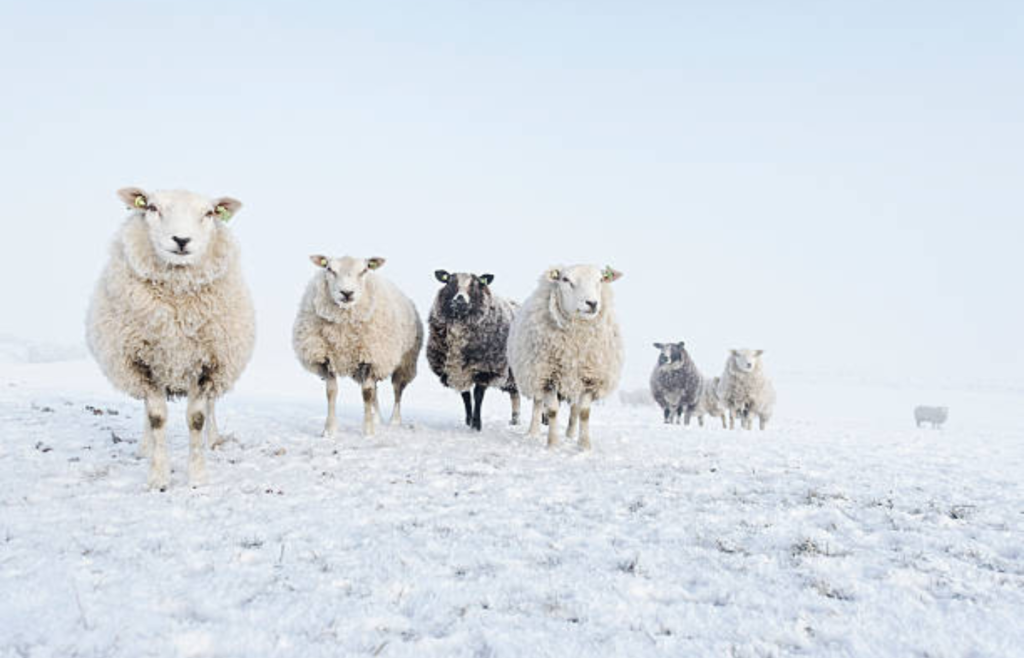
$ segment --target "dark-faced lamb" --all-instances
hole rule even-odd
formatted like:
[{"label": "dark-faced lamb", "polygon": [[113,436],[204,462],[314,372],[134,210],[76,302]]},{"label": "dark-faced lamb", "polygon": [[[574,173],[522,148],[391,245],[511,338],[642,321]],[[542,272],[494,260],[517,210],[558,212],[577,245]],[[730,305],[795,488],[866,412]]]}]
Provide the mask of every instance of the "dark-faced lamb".
[{"label": "dark-faced lamb", "polygon": [[492,274],[451,273],[439,269],[434,276],[443,286],[436,295],[428,320],[427,359],[431,369],[440,379],[442,385],[460,392],[464,403],[466,424],[479,431],[482,427],[482,405],[487,387],[495,387],[511,395],[511,425],[519,424],[520,397],[508,364],[507,349],[508,333],[517,307],[514,303],[493,294],[490,288],[494,278]]},{"label": "dark-faced lamb", "polygon": [[700,399],[702,375],[686,350],[683,341],[674,343],[654,343],[654,347],[659,350],[658,359],[650,379],[650,387],[652,395],[663,410],[664,422],[678,424],[682,418],[688,426],[691,417],[697,409]]}]

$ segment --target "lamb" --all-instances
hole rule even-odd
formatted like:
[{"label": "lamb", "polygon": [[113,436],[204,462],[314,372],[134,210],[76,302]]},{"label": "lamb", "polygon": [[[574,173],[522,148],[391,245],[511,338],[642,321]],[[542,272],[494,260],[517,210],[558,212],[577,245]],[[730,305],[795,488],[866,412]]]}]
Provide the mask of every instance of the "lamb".
[{"label": "lamb", "polygon": [[731,350],[717,388],[718,396],[722,401],[729,413],[729,427],[735,430],[735,419],[739,418],[744,429],[751,429],[753,416],[758,416],[760,429],[764,430],[772,415],[775,401],[775,391],[770,381],[765,374],[761,358],[763,350],[736,349]]},{"label": "lamb", "polygon": [[685,348],[684,341],[675,343],[654,343],[654,347],[660,351],[657,363],[650,378],[651,393],[663,411],[665,424],[679,423],[684,414],[687,426],[697,407],[700,399],[702,376]]},{"label": "lamb", "polygon": [[516,315],[509,333],[508,348],[509,363],[520,391],[534,402],[529,434],[535,437],[539,432],[542,413],[546,412],[548,419],[548,447],[554,447],[558,442],[557,417],[560,397],[570,403],[569,438],[573,437],[579,422],[579,445],[583,450],[590,447],[590,405],[611,393],[617,386],[623,363],[623,344],[613,305],[613,293],[610,284],[622,277],[621,273],[609,267],[602,269],[592,265],[576,265],[569,267],[552,267],[541,276],[537,287]]},{"label": "lamb", "polygon": [[437,293],[428,319],[429,333],[426,350],[428,363],[443,385],[460,392],[464,403],[466,424],[476,430],[482,430],[481,411],[487,387],[495,387],[510,394],[512,410],[511,425],[519,424],[520,397],[508,365],[507,348],[508,333],[517,305],[493,294],[489,288],[495,276],[488,274],[450,273],[444,270],[437,270],[434,277],[445,285]]},{"label": "lamb", "polygon": [[392,283],[375,272],[386,263],[383,258],[331,258],[315,254],[309,258],[320,269],[310,281],[300,304],[293,330],[293,348],[302,366],[325,381],[328,409],[323,435],[331,439],[338,429],[335,410],[338,389],[337,376],[349,376],[361,385],[364,404],[363,435],[374,435],[377,383],[390,376],[394,393],[394,405],[390,424],[401,424],[401,403],[403,392],[417,374],[417,361],[423,342],[423,326],[413,302]]},{"label": "lamb", "polygon": [[914,410],[914,416],[917,427],[921,427],[923,423],[930,423],[933,428],[940,428],[948,419],[948,407],[917,406]]},{"label": "lamb", "polygon": [[703,428],[704,422],[704,415],[721,418],[722,428],[727,428],[727,419],[728,413],[723,400],[719,397],[718,388],[719,390],[720,377],[715,377],[711,378],[703,378],[701,385],[701,390],[696,411],[699,423]]},{"label": "lamb", "polygon": [[163,491],[170,485],[170,467],[166,442],[167,400],[187,396],[187,420],[190,438],[188,480],[193,487],[206,482],[203,430],[211,448],[221,443],[215,420],[215,401],[231,389],[250,359],[255,341],[254,308],[239,265],[239,250],[226,224],[242,205],[230,196],[211,199],[188,191],[158,191],[152,193],[133,187],[120,190],[117,195],[132,209],[113,242],[108,263],[93,294],[87,316],[87,344],[110,383],[134,398],[144,400],[146,415],[139,456],[150,457],[148,486]]}]

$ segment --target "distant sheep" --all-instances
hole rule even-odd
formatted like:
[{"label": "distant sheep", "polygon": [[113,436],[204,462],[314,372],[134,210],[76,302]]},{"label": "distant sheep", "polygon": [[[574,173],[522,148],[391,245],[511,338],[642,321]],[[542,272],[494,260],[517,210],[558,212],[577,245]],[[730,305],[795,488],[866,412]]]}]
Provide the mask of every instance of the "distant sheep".
[{"label": "distant sheep", "polygon": [[735,419],[739,419],[744,429],[751,429],[753,417],[758,416],[760,429],[764,430],[771,417],[776,399],[774,388],[765,374],[761,358],[764,350],[735,349],[731,351],[718,385],[718,396],[724,404],[729,413],[729,428],[735,428]]},{"label": "distant sheep", "polygon": [[578,419],[580,448],[590,448],[590,405],[611,393],[618,384],[623,362],[622,339],[614,311],[611,284],[622,276],[610,267],[603,269],[590,265],[550,268],[541,277],[537,287],[517,314],[511,328],[508,343],[509,362],[520,391],[534,401],[529,435],[539,434],[542,413],[546,412],[548,419],[548,445],[553,448],[558,442],[557,417],[560,397],[570,403],[569,437],[574,435]]},{"label": "distant sheep", "polygon": [[660,352],[650,379],[650,387],[652,395],[663,411],[665,424],[679,423],[684,416],[687,425],[699,402],[702,377],[697,367],[686,350],[683,342],[675,343],[654,343],[654,347]]},{"label": "distant sheep", "polygon": [[338,388],[337,376],[350,377],[361,385],[364,404],[363,434],[368,436],[374,434],[377,382],[390,377],[394,392],[394,406],[390,424],[401,424],[401,402],[403,391],[416,376],[418,356],[423,342],[423,326],[413,303],[392,283],[375,272],[385,263],[384,258],[332,258],[316,255],[309,258],[320,270],[308,284],[293,327],[293,347],[301,365],[325,381],[328,409],[323,436],[334,437],[337,427],[335,408]]},{"label": "distant sheep", "polygon": [[914,416],[917,427],[921,427],[925,423],[929,423],[934,428],[940,428],[948,419],[948,407],[917,406],[914,410]]},{"label": "distant sheep", "polygon": [[169,484],[171,471],[166,446],[167,399],[188,396],[187,415],[190,439],[188,478],[193,487],[206,480],[203,429],[211,448],[220,442],[214,415],[215,401],[233,386],[251,357],[255,338],[254,310],[239,264],[238,248],[225,223],[242,207],[239,201],[226,197],[211,199],[188,191],[147,192],[138,188],[125,188],[117,193],[132,210],[112,244],[109,260],[91,300],[87,322],[87,345],[113,386],[145,402],[146,416],[140,454],[150,457],[149,487],[164,490]]},{"label": "distant sheep", "polygon": [[696,412],[700,426],[704,426],[704,415],[721,418],[722,428],[727,428],[727,421],[728,411],[723,401],[719,396],[719,391],[720,377],[715,377],[711,378],[703,378],[701,385],[701,390],[697,407]]},{"label": "distant sheep", "polygon": [[491,293],[492,274],[450,273],[444,270],[437,270],[434,277],[444,285],[437,293],[428,320],[429,331],[426,351],[428,363],[443,385],[460,392],[464,403],[467,425],[477,430],[482,428],[482,404],[487,387],[498,388],[510,394],[512,407],[511,424],[519,424],[520,397],[508,365],[507,350],[508,334],[517,305]]},{"label": "distant sheep", "polygon": [[621,390],[619,393],[619,399],[621,404],[629,406],[644,406],[657,404],[650,392],[649,388],[639,388],[631,390]]}]

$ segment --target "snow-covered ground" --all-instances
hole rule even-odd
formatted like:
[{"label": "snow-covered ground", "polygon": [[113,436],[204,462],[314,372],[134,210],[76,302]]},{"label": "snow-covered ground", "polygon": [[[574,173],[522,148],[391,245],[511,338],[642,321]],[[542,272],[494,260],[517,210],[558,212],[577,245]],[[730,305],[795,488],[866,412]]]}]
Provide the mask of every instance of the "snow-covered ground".
[{"label": "snow-covered ground", "polygon": [[[594,450],[584,455],[567,446],[552,452],[507,426],[507,397],[490,395],[483,434],[463,430],[458,396],[438,389],[425,369],[406,397],[406,428],[386,429],[375,439],[361,438],[354,388],[343,388],[339,439],[322,440],[323,396],[317,381],[297,370],[249,377],[220,407],[221,425],[238,439],[207,457],[211,485],[194,491],[184,484],[186,437],[183,405],[174,405],[169,429],[174,483],[166,494],[145,491],[146,464],[134,457],[142,419],[140,405],[110,390],[89,360],[0,366],[0,656],[644,656],[1011,656],[1024,654],[1024,441],[1019,390],[936,390],[797,378],[778,381],[780,407],[774,428],[759,434],[663,426],[656,409],[605,404],[594,411]],[[949,404],[950,424],[940,432],[912,427],[911,408],[915,403]]]}]

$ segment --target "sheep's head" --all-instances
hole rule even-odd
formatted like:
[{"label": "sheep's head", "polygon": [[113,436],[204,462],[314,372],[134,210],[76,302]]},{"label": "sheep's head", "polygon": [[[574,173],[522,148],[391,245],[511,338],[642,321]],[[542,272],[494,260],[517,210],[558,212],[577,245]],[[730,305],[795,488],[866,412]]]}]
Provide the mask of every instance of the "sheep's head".
[{"label": "sheep's head", "polygon": [[681,341],[676,343],[654,343],[654,347],[659,350],[658,366],[672,363],[677,363],[684,360],[685,351],[684,342]]},{"label": "sheep's head", "polygon": [[481,314],[484,310],[491,296],[489,285],[494,281],[494,275],[490,274],[450,273],[444,270],[437,270],[434,277],[445,285],[438,293],[438,306],[446,319],[458,320]]},{"label": "sheep's head", "polygon": [[228,221],[243,205],[231,197],[210,198],[187,191],[160,191],[149,193],[141,189],[132,187],[119,190],[118,195],[147,225],[150,241],[156,255],[161,261],[174,266],[189,266],[202,259],[206,252],[220,223]]},{"label": "sheep's head", "polygon": [[323,269],[323,275],[327,289],[334,303],[341,309],[348,309],[354,307],[364,295],[368,274],[384,265],[385,259],[376,257],[367,259],[363,259],[350,257],[332,258],[320,255],[314,255],[309,258],[315,265]]},{"label": "sheep's head", "polygon": [[605,298],[605,287],[623,275],[610,267],[600,268],[593,265],[576,265],[567,267],[555,267],[548,270],[545,276],[554,290],[554,297],[562,313],[566,316],[589,320],[597,318],[601,313]]},{"label": "sheep's head", "polygon": [[763,350],[737,349],[733,349],[730,353],[730,359],[735,369],[741,372],[748,373],[753,371],[759,367]]}]

